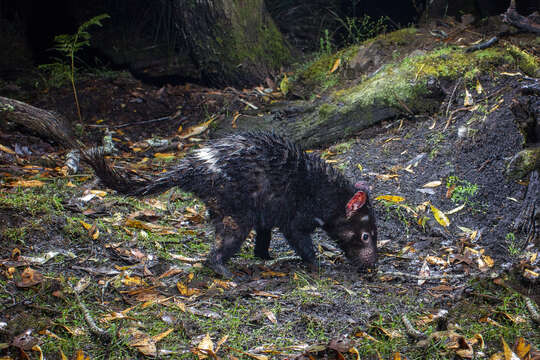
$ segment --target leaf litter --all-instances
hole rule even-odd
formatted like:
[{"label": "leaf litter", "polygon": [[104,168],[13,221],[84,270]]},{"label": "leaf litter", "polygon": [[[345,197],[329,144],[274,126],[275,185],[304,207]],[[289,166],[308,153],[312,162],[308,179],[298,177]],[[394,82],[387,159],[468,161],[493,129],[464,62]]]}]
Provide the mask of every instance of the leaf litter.
[{"label": "leaf litter", "polygon": [[[506,277],[501,270],[510,258],[503,244],[509,229],[508,215],[517,213],[520,204],[507,198],[521,199],[522,185],[510,182],[502,189],[501,164],[522,139],[496,100],[481,128],[483,136],[456,144],[452,135],[461,124],[467,123],[479,108],[456,112],[445,134],[442,122],[401,122],[400,128],[368,130],[360,134],[349,150],[330,159],[339,164],[345,156],[356,159],[344,170],[349,177],[369,180],[379,221],[380,258],[379,273],[355,274],[339,250],[324,245],[328,241],[322,233],[314,236],[323,260],[319,275],[307,273],[277,232],[271,249],[277,260],[264,265],[250,257],[254,242],[249,240],[241,255],[232,261],[235,272],[247,275],[248,281],[233,282],[216,279],[202,266],[212,235],[206,224],[205,208],[184,194],[145,199],[133,206],[101,188],[86,192],[82,187],[89,178],[80,181],[52,168],[29,167],[22,170],[24,179],[13,175],[3,188],[10,194],[20,190],[37,193],[59,179],[66,180],[65,194],[81,200],[88,215],[63,208],[63,214],[70,215],[69,232],[77,234],[72,245],[56,235],[58,226],[50,226],[47,233],[26,237],[17,256],[12,255],[13,246],[3,244],[2,272],[10,301],[26,307],[24,291],[31,291],[43,301],[56,294],[68,301],[71,295],[65,280],[78,284],[93,317],[110,332],[119,326],[117,334],[132,348],[146,356],[171,356],[190,353],[211,358],[231,357],[308,359],[332,356],[336,358],[405,358],[406,344],[425,345],[407,336],[407,330],[393,321],[406,311],[418,315],[414,325],[427,334],[428,345],[436,341],[440,357],[456,355],[465,358],[483,354],[493,359],[534,359],[540,340],[528,327],[532,321],[525,313],[515,314],[516,307],[491,306],[477,299],[502,302],[500,293],[512,289],[490,282],[499,292],[479,295],[471,284],[483,273],[485,281]],[[79,349],[62,350],[62,339],[81,339],[88,329],[76,308],[67,320],[48,314],[57,324],[30,323],[34,333],[15,327],[20,315],[8,309],[7,335],[2,343],[38,353],[55,347],[62,358],[90,358]],[[146,158],[139,162],[127,154],[114,158],[138,175],[189,151],[215,119],[211,118],[201,123],[188,125],[165,143],[175,147],[153,152],[147,143],[129,143],[120,131],[114,136]],[[519,257],[517,268],[529,282],[516,290],[539,298],[532,285],[538,278],[538,249],[529,247],[527,255]],[[480,332],[450,327],[435,332],[431,325],[444,323],[435,314],[442,308],[450,309],[447,323],[466,324],[459,310],[473,300],[480,311],[468,312]],[[464,204],[450,201],[458,188],[441,186],[450,174],[479,185],[480,194]],[[435,131],[444,134],[439,155],[429,158],[425,139]],[[382,159],[374,149],[381,145],[401,160],[402,167],[388,159]],[[476,94],[493,92],[491,83],[476,81]],[[495,331],[505,334],[486,345],[485,334]],[[381,356],[378,351],[388,341],[399,346]],[[489,121],[497,122],[504,137],[489,130]],[[109,213],[111,221],[89,217],[101,211]],[[515,326],[521,336],[508,337],[504,329]],[[29,313],[49,314],[36,303]],[[61,311],[62,305],[49,299],[52,310]],[[175,314],[171,323],[163,322],[165,312]],[[461,93],[465,102],[474,101],[472,93]],[[481,171],[477,171],[493,154],[499,154]],[[22,158],[6,145],[3,152]],[[487,208],[473,201],[487,201]],[[32,346],[22,344],[26,335]],[[2,211],[0,219],[12,219]],[[25,224],[24,218],[15,219],[20,225]],[[39,173],[40,179],[27,178]],[[144,204],[153,210],[139,208]],[[171,93],[182,89],[167,89]],[[424,188],[431,192],[415,191]]]}]

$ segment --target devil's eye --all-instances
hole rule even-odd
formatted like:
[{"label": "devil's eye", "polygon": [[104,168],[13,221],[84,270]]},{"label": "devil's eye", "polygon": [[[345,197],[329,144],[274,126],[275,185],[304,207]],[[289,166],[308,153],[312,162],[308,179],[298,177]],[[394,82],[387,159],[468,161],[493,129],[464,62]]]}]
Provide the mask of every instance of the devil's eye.
[{"label": "devil's eye", "polygon": [[362,236],[362,240],[366,242],[368,241],[370,237],[368,233],[363,233]]}]

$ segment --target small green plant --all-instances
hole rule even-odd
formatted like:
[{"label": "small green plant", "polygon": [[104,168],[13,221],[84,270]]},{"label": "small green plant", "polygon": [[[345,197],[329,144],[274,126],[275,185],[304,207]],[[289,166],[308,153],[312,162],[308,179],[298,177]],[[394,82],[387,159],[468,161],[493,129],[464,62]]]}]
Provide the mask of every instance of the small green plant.
[{"label": "small green plant", "polygon": [[400,204],[390,201],[385,200],[381,200],[381,204],[382,204],[386,213],[386,218],[388,219],[394,217],[398,219],[398,221],[402,223],[406,230],[408,235],[410,228],[410,222],[411,218],[407,216],[407,212],[404,207]]},{"label": "small green plant", "polygon": [[432,159],[437,155],[440,149],[440,143],[444,140],[445,136],[443,133],[439,132],[435,132],[435,133],[430,134],[427,140],[428,144],[432,145],[431,146],[431,150],[429,153],[429,158]]},{"label": "small green plant", "polygon": [[471,204],[471,198],[477,193],[478,189],[478,185],[468,182],[470,181],[460,179],[456,176],[449,176],[447,180],[446,187],[449,189],[454,186],[453,192],[452,190],[451,200],[456,203],[460,203]]},{"label": "small green plant", "polygon": [[73,91],[79,119],[82,123],[82,118],[75,83],[75,76],[76,70],[75,61],[76,55],[81,49],[90,45],[91,34],[86,30],[93,25],[102,26],[101,21],[110,17],[108,14],[102,14],[96,16],[81,24],[75,34],[63,34],[55,36],[55,44],[54,48],[68,59],[69,63],[67,64],[58,58],[55,63],[42,65],[41,64],[40,69],[47,71],[54,77],[56,83],[67,77],[71,83]]},{"label": "small green plant", "polygon": [[367,14],[361,17],[350,17],[340,18],[337,14],[332,12],[333,16],[345,31],[344,40],[343,42],[345,46],[350,45],[359,44],[366,40],[374,37],[379,34],[386,33],[388,27],[386,24],[389,19],[386,15],[377,19],[378,20],[373,19]]},{"label": "small green plant", "polygon": [[333,49],[331,37],[328,29],[324,29],[324,36],[320,38],[320,53],[328,55],[332,53],[332,49]]},{"label": "small green plant", "polygon": [[518,257],[521,252],[521,247],[519,241],[516,237],[514,233],[510,232],[511,233],[507,233],[505,237],[505,241],[507,249],[508,252],[511,257]]}]

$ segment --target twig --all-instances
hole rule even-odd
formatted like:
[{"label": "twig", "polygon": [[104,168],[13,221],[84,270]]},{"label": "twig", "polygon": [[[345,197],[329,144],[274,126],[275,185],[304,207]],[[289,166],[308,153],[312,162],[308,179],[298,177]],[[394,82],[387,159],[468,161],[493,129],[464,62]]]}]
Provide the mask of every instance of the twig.
[{"label": "twig", "polygon": [[[122,128],[135,125],[140,125],[144,124],[157,122],[177,119],[181,114],[181,110],[178,110],[177,112],[171,115],[166,116],[154,119],[140,121],[117,125],[101,125],[99,124],[87,125],[88,127],[101,128],[108,128],[115,129]],[[183,120],[185,117],[181,119]]]},{"label": "twig", "polygon": [[392,89],[393,94],[396,99],[399,103],[409,114],[414,115],[414,112],[398,97],[396,92]]},{"label": "twig", "polygon": [[415,329],[404,313],[401,318],[401,319],[405,326],[407,335],[416,339],[423,339],[427,337],[426,334],[425,334],[420,331]]},{"label": "twig", "polygon": [[86,321],[90,329],[90,332],[95,335],[103,341],[105,342],[109,342],[112,340],[112,336],[106,331],[97,326],[90,313],[88,309],[82,301],[78,293],[74,291],[76,298],[77,302],[83,313]]},{"label": "twig", "polygon": [[449,109],[453,100],[455,92],[460,83],[462,79],[463,78],[459,78],[455,85],[450,97],[448,103],[445,115],[445,117],[448,117]]},{"label": "twig", "polygon": [[540,315],[538,311],[535,307],[531,298],[527,297],[525,297],[525,303],[527,308],[531,314],[531,318],[538,324],[540,324]]},{"label": "twig", "polygon": [[489,47],[496,43],[499,40],[497,36],[495,36],[490,39],[484,42],[468,47],[465,51],[466,53],[484,49]]},{"label": "twig", "polygon": [[406,273],[400,272],[380,272],[376,275],[381,276],[387,276],[406,277],[418,280],[438,280],[448,278],[461,278],[465,277],[474,276],[481,274],[480,272],[469,274],[445,274],[439,275],[421,276],[413,274]]}]

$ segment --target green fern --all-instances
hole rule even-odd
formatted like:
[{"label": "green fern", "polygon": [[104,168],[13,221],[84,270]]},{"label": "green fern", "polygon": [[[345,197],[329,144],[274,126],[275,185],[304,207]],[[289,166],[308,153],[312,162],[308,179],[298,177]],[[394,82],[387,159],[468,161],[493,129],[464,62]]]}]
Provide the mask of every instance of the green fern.
[{"label": "green fern", "polygon": [[55,44],[54,49],[61,53],[69,60],[69,64],[65,64],[60,61],[50,64],[40,66],[40,68],[51,73],[57,80],[65,76],[68,78],[72,85],[77,110],[79,119],[82,123],[82,118],[75,83],[75,76],[76,70],[75,61],[76,53],[85,47],[89,47],[91,36],[88,30],[91,26],[102,26],[101,21],[110,17],[108,14],[102,14],[96,16],[81,24],[75,34],[63,34],[55,36]]}]

